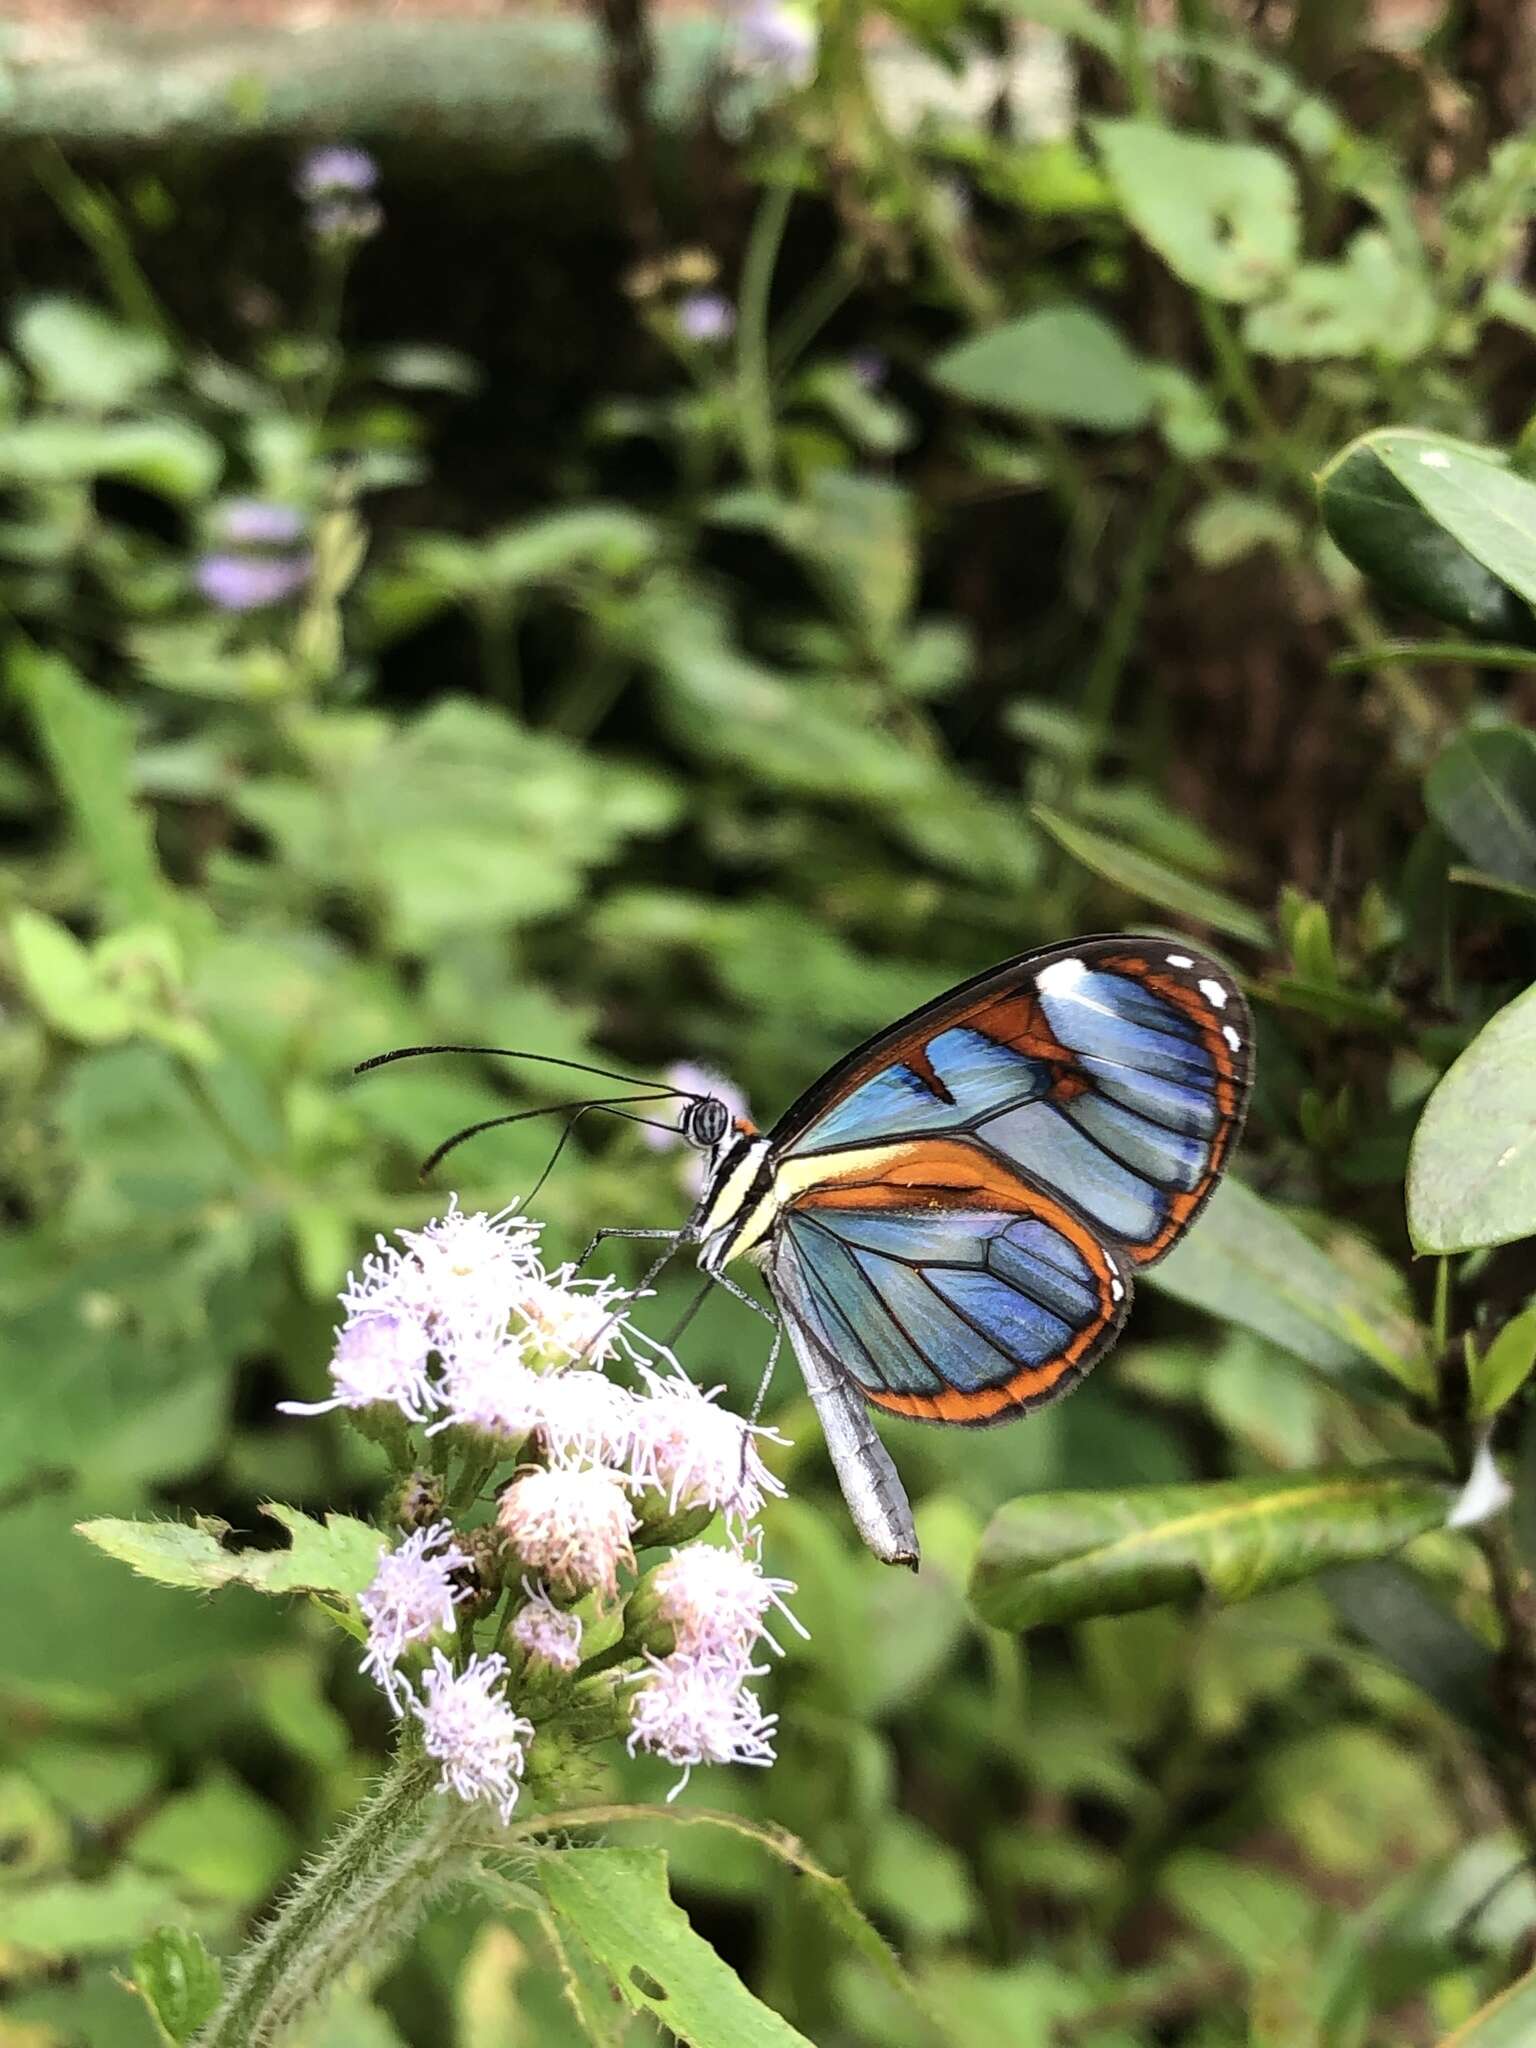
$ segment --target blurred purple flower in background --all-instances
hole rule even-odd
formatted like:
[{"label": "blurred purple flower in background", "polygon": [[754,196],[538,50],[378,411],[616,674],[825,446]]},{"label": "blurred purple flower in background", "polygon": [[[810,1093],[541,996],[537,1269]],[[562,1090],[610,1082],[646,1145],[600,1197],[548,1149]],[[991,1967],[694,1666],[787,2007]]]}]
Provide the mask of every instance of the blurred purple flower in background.
[{"label": "blurred purple flower in background", "polygon": [[302,162],[294,180],[300,197],[310,201],[342,194],[357,196],[372,194],[379,180],[378,164],[366,151],[350,145],[327,145],[315,149]]},{"label": "blurred purple flower in background", "polygon": [[815,73],[819,41],[818,26],[809,11],[792,0],[749,0],[737,13],[736,50],[741,61],[750,68],[778,74],[786,83],[796,86],[806,84]]},{"label": "blurred purple flower in background", "polygon": [[878,350],[868,347],[862,347],[853,351],[848,358],[848,369],[863,389],[872,393],[881,389],[885,384],[889,370],[888,360]]},{"label": "blurred purple flower in background", "polygon": [[234,546],[291,546],[302,538],[306,523],[303,513],[296,507],[266,500],[245,498],[229,500],[216,511],[215,520],[223,539]]},{"label": "blurred purple flower in background", "polygon": [[220,609],[233,612],[245,612],[273,605],[295,594],[306,583],[311,567],[309,555],[265,557],[213,552],[198,559],[193,575],[198,589],[207,600]]},{"label": "blurred purple flower in background", "polygon": [[728,341],[735,331],[736,317],[734,308],[724,296],[715,292],[701,291],[689,294],[680,301],[677,311],[680,331],[689,340],[703,345]]}]

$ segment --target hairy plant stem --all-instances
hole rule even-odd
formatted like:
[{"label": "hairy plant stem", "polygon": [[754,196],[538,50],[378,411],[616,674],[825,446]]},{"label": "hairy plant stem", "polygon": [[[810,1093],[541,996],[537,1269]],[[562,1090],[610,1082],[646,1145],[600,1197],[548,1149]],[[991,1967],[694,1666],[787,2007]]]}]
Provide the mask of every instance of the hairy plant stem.
[{"label": "hairy plant stem", "polygon": [[231,1969],[224,1999],[194,2048],[273,2048],[353,1963],[373,1956],[383,1961],[420,1919],[437,1890],[469,1853],[466,1842],[473,1810],[437,1792],[435,1769],[415,1745],[406,1743],[370,1795],[302,1872],[271,1917],[260,1926]]}]

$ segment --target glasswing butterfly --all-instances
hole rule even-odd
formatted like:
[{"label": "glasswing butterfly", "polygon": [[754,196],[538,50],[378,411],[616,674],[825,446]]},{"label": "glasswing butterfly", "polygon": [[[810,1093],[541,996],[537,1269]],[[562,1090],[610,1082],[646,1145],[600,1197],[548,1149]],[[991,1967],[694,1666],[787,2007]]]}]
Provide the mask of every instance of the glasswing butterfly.
[{"label": "glasswing butterfly", "polygon": [[[1024,954],[973,977],[858,1046],[805,1091],[765,1135],[707,1095],[688,1095],[680,1130],[708,1158],[704,1193],[681,1230],[599,1232],[666,1240],[672,1253],[692,1246],[704,1273],[760,1309],[722,1270],[740,1256],[758,1263],[801,1368],[854,1522],[876,1556],[916,1567],[918,1547],[907,1497],[866,1407],[920,1421],[977,1426],[1017,1418],[1072,1390],[1113,1343],[1130,1311],[1135,1273],[1171,1251],[1209,1198],[1239,1138],[1252,1079],[1251,1021],[1243,994],[1224,967],[1174,939],[1105,934]],[[689,1091],[657,1092],[565,1107],[607,1109]]]}]

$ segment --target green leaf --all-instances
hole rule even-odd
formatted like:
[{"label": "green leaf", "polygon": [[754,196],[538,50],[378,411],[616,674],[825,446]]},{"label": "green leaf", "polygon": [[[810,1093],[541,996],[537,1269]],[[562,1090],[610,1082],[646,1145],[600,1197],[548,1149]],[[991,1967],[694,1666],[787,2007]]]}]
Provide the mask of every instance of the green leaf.
[{"label": "green leaf", "polygon": [[1105,432],[1133,431],[1150,418],[1154,394],[1144,367],[1112,326],[1085,308],[1067,305],[1042,309],[968,339],[942,354],[933,366],[934,380],[958,397],[1027,420],[1044,419]]},{"label": "green leaf", "polygon": [[1092,134],[1125,216],[1178,276],[1197,290],[1236,304],[1266,297],[1296,262],[1299,240],[1299,204],[1294,178],[1285,160],[1267,148],[1179,133],[1153,121],[1100,120],[1092,123]]},{"label": "green leaf", "polygon": [[1536,734],[1514,725],[1475,728],[1458,736],[1434,761],[1425,782],[1426,807],[1434,821],[1479,870],[1524,890],[1536,889]]},{"label": "green leaf", "polygon": [[177,1910],[178,1902],[174,1889],[163,1881],[122,1866],[98,1882],[64,1877],[31,1885],[24,1891],[0,1889],[0,1944],[13,1945],[30,1956],[46,1959],[112,1953],[141,1941]]},{"label": "green leaf", "polygon": [[221,1990],[221,1969],[197,1933],[170,1925],[159,1929],[136,1949],[132,1963],[133,1982],[171,2042],[182,2048],[210,2018],[218,2003]]},{"label": "green leaf", "polygon": [[1527,2048],[1536,2034],[1536,1969],[1531,1969],[1440,2042],[1439,2048]]},{"label": "green leaf", "polygon": [[45,398],[90,411],[107,412],[127,404],[171,370],[174,353],[165,338],[152,330],[129,327],[87,304],[57,296],[35,298],[18,312],[12,328],[14,346],[33,372]]},{"label": "green leaf", "polygon": [[1260,914],[1207,884],[1191,878],[1144,853],[1081,825],[1044,805],[1032,805],[1032,816],[1068,854],[1110,883],[1181,918],[1206,925],[1252,945],[1267,949],[1274,942],[1268,923]]},{"label": "green leaf", "polygon": [[1304,1948],[1321,1909],[1320,1902],[1299,1885],[1272,1872],[1203,1850],[1190,1849],[1173,1856],[1163,1874],[1160,1889],[1187,1920],[1230,1950],[1247,1969],[1258,1971],[1277,1958]]},{"label": "green leaf", "polygon": [[1480,1420],[1490,1419],[1512,1399],[1536,1367],[1536,1304],[1506,1322],[1483,1353],[1472,1352],[1469,1367],[1473,1415]]},{"label": "green leaf", "polygon": [[1250,309],[1245,322],[1245,339],[1253,351],[1282,360],[1311,360],[1378,353],[1390,361],[1404,361],[1423,352],[1434,336],[1435,302],[1422,268],[1403,262],[1386,233],[1367,228],[1354,236],[1339,263],[1305,264],[1295,271],[1280,297]]},{"label": "green leaf", "polygon": [[668,1893],[665,1857],[659,1850],[601,1848],[547,1852],[539,1858],[538,1876],[552,1908],[603,1966],[623,2001],[631,2010],[650,2014],[663,2028],[695,2048],[806,2048],[806,2038],[752,1995],[706,1941],[696,1934]]},{"label": "green leaf", "polygon": [[1248,491],[1223,491],[1206,500],[1186,523],[1185,534],[1191,551],[1203,568],[1222,569],[1264,546],[1274,546],[1283,556],[1295,553],[1300,539],[1300,527],[1291,513],[1274,500]]},{"label": "green leaf", "polygon": [[102,476],[120,477],[175,500],[194,500],[208,496],[222,474],[224,459],[218,443],[195,425],[178,417],[152,417],[106,422],[53,418],[30,418],[0,430],[0,476],[11,483],[40,485],[87,482]]},{"label": "green leaf", "polygon": [[6,655],[9,679],[29,708],[43,750],[95,871],[97,887],[110,917],[119,922],[153,920],[164,908],[166,890],[159,871],[149,813],[134,801],[134,734],[131,720],[113,701],[89,687],[65,659],[18,640]]},{"label": "green leaf", "polygon": [[125,1038],[134,1030],[134,1010],[119,992],[104,983],[89,952],[68,928],[37,912],[22,907],[11,916],[10,933],[17,972],[27,994],[50,1025],[65,1036],[86,1044],[105,1044]]},{"label": "green leaf", "polygon": [[987,1528],[971,1578],[971,1602],[984,1622],[1014,1630],[1119,1612],[1202,1595],[1234,1602],[1306,1578],[1329,1565],[1384,1555],[1429,1529],[1443,1525],[1455,1488],[1436,1479],[1385,1471],[1355,1471],[1128,1490],[1119,1493],[1061,1492],[1026,1496],[1003,1505]]},{"label": "green leaf", "polygon": [[1536,625],[1525,597],[1536,587],[1536,540],[1530,522],[1536,488],[1508,471],[1491,452],[1444,436],[1408,429],[1380,429],[1351,441],[1317,476],[1322,513],[1330,535],[1355,565],[1390,595],[1483,638],[1525,645],[1536,641]]},{"label": "green leaf", "polygon": [[363,1590],[373,1577],[385,1540],[378,1530],[349,1516],[330,1513],[322,1524],[292,1508],[270,1503],[261,1510],[287,1528],[293,1541],[286,1549],[230,1551],[219,1541],[225,1526],[205,1519],[191,1524],[101,1518],[77,1524],[78,1532],[98,1548],[158,1584],[206,1590],[237,1583],[271,1595],[298,1592],[332,1593],[349,1597]]},{"label": "green leaf", "polygon": [[1183,1242],[1147,1278],[1150,1285],[1261,1335],[1332,1377],[1346,1376],[1367,1356],[1411,1389],[1426,1390],[1431,1383],[1420,1337],[1395,1276],[1381,1264],[1368,1262],[1357,1239],[1338,1231],[1333,1252],[1315,1242],[1281,1210],[1229,1175]]},{"label": "green leaf", "polygon": [[1530,989],[1498,1011],[1444,1075],[1429,1098],[1411,1141],[1407,1180],[1407,1216],[1412,1241],[1420,1253],[1448,1254],[1510,1242],[1536,1233],[1536,988]]},{"label": "green leaf", "polygon": [[270,1893],[291,1863],[294,1849],[290,1832],[274,1807],[251,1791],[229,1771],[215,1769],[187,1791],[167,1800],[132,1837],[127,1853],[134,1866],[170,1875],[186,1894],[243,1909],[252,1908]]}]

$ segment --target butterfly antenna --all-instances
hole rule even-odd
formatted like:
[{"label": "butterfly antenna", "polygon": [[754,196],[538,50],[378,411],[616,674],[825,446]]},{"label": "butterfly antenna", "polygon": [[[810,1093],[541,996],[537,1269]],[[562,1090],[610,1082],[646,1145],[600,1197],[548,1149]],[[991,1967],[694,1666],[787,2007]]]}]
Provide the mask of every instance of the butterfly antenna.
[{"label": "butterfly antenna", "polygon": [[[420,1177],[425,1180],[448,1154],[470,1139],[489,1130],[547,1115],[575,1111],[556,1150],[555,1158],[583,1113],[596,1109],[624,1115],[619,1105],[668,1099],[672,1091],[658,1091],[652,1094],[641,1094],[612,1099],[582,1100],[538,1106],[481,1120],[461,1129],[440,1144],[422,1163],[418,1170]],[[675,1127],[652,1118],[630,1117],[626,1119],[671,1133]],[[542,1186],[554,1162],[553,1158],[537,1185]]]},{"label": "butterfly antenna", "polygon": [[476,1044],[440,1043],[397,1048],[359,1062],[353,1069],[354,1075],[359,1076],[400,1060],[440,1054],[474,1055],[507,1058],[560,1067],[650,1090],[656,1095],[686,1096],[694,1100],[704,1099],[694,1090],[661,1084],[649,1079],[574,1060],[522,1050]]}]

